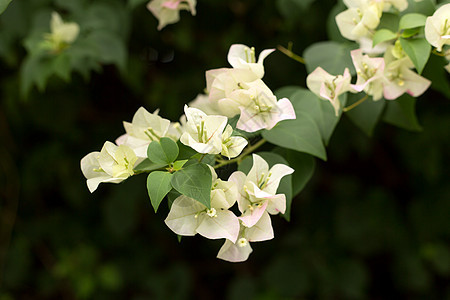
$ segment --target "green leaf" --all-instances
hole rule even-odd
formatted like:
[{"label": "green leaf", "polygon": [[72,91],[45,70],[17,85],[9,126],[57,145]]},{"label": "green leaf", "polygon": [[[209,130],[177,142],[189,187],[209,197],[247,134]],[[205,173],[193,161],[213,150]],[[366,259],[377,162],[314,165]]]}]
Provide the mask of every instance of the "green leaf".
[{"label": "green leaf", "polygon": [[402,31],[401,37],[406,38],[407,38],[414,37],[412,36],[419,34],[422,30],[423,32],[423,28],[409,28],[411,29],[406,29]]},{"label": "green leaf", "polygon": [[174,189],[172,189],[167,195],[167,199],[169,211],[171,207],[176,198],[177,198],[182,195],[177,191]]},{"label": "green leaf", "polygon": [[425,26],[427,16],[417,13],[411,13],[405,15],[401,17],[399,24],[399,30],[407,29]]},{"label": "green leaf", "polygon": [[[371,97],[362,103],[345,113],[354,124],[366,134],[371,137],[375,127],[379,120],[384,108],[385,104],[385,100],[381,99],[377,101],[373,101]],[[359,93],[357,94],[350,94],[348,104],[350,105],[355,102],[364,97],[364,93]]]},{"label": "green leaf", "polygon": [[45,90],[48,80],[53,72],[53,62],[50,58],[40,55],[38,56],[27,56],[22,64],[20,72],[21,88],[21,93],[24,98],[26,98],[34,85],[36,85],[39,91],[42,92]]},{"label": "green leaf", "polygon": [[154,171],[148,175],[147,180],[147,187],[149,198],[150,196],[151,203],[156,213],[161,202],[164,198],[169,192],[172,188],[171,184],[171,180],[173,176],[171,173],[162,171]]},{"label": "green leaf", "polygon": [[401,13],[404,13],[402,14],[415,13],[419,13],[427,16],[431,16],[435,11],[436,9],[435,4],[436,0],[430,0],[414,1],[408,0],[409,4],[407,9]]},{"label": "green leaf", "polygon": [[431,55],[429,60],[423,72],[423,76],[431,81],[431,88],[440,92],[448,98],[450,99],[450,82],[448,79],[448,73],[444,68],[448,63],[446,59],[442,57],[435,55]]},{"label": "green leaf", "polygon": [[88,43],[92,43],[97,53],[97,59],[104,64],[113,64],[118,65],[119,69],[124,70],[125,68],[127,53],[126,47],[123,40],[116,34],[105,29],[103,29],[94,31],[87,36],[86,39]]},{"label": "green leaf", "polygon": [[409,39],[399,38],[400,42],[403,49],[412,61],[419,74],[421,74],[423,69],[425,66],[429,58],[431,50],[431,46],[425,38],[415,38]]},{"label": "green leaf", "polygon": [[314,172],[315,166],[315,158],[307,154],[301,153],[287,149],[283,149],[285,154],[283,155],[288,162],[291,167],[295,169],[295,171],[292,175],[292,185],[293,197],[299,194],[303,189],[311,178]]},{"label": "green leaf", "polygon": [[381,15],[380,23],[378,27],[378,30],[383,29],[387,29],[393,32],[396,32],[398,28],[399,21],[399,17],[398,14],[389,13],[383,12],[382,17]]},{"label": "green leaf", "polygon": [[274,93],[277,98],[277,99],[286,98],[290,99],[296,92],[300,90],[304,90],[304,88],[299,86],[285,86],[275,90],[275,92]]},{"label": "green leaf", "polygon": [[271,143],[282,147],[311,154],[320,158],[326,161],[326,153],[322,138],[321,130],[323,130],[323,117],[318,98],[311,92],[305,89],[301,89],[290,98],[296,113],[296,120],[286,120],[279,123],[271,130],[262,132],[262,136]]},{"label": "green leaf", "polygon": [[210,199],[212,180],[212,176],[211,171],[207,165],[202,163],[197,163],[188,166],[179,171],[175,172],[172,178],[171,183],[174,189],[184,195],[194,199],[201,203],[210,209]]},{"label": "green leaf", "polygon": [[134,168],[134,171],[140,172],[138,171],[145,172],[149,172],[160,169],[168,165],[166,164],[156,164],[149,160],[150,159],[145,159]]},{"label": "green leaf", "polygon": [[173,169],[176,171],[180,170],[186,163],[189,160],[177,160],[179,161],[175,161],[173,164]]},{"label": "green leaf", "polygon": [[[339,116],[336,117],[334,108],[328,100],[318,99],[320,104],[323,116],[322,136],[324,141],[325,145],[329,145],[328,144],[333,132],[341,117],[342,111],[339,112]],[[341,107],[345,107],[347,100],[347,93],[346,93],[339,96],[339,100],[341,104]]]},{"label": "green leaf", "polygon": [[415,108],[416,98],[406,94],[394,100],[386,100],[387,104],[386,109],[383,116],[383,121],[390,124],[409,130],[414,131],[422,131],[422,128],[418,122],[415,112]]},{"label": "green leaf", "polygon": [[149,145],[147,151],[147,155],[149,159],[153,162],[157,164],[169,164],[175,161],[178,157],[179,151],[177,144],[171,139],[166,137],[162,137],[159,141],[152,141]]},{"label": "green leaf", "polygon": [[71,63],[70,56],[65,52],[63,52],[56,56],[53,60],[53,69],[54,73],[60,77],[62,79],[67,82],[70,81]]},{"label": "green leaf", "polygon": [[[277,190],[277,194],[285,194],[286,198],[286,211],[284,217],[289,221],[290,209],[291,205],[293,196],[292,195],[292,175],[287,175],[282,178],[279,185]],[[280,164],[289,165],[287,161],[283,157],[278,154],[270,152],[260,152],[256,154],[261,156],[269,164],[269,168],[276,164]],[[238,170],[243,172],[246,174],[249,172],[253,164],[252,156],[248,156],[238,165]]]},{"label": "green leaf", "polygon": [[376,31],[373,37],[373,47],[374,47],[378,44],[387,41],[392,40],[397,38],[397,34],[387,29],[381,29],[377,31]]},{"label": "green leaf", "polygon": [[199,153],[190,147],[183,144],[179,141],[178,140],[177,145],[179,149],[179,154],[177,158],[179,160],[189,159],[195,155]]},{"label": "green leaf", "polygon": [[0,14],[4,12],[12,0],[0,0]]},{"label": "green leaf", "polygon": [[307,72],[310,73],[314,71],[317,67],[321,67],[332,75],[342,74],[346,68],[349,68],[352,75],[356,74],[350,54],[351,50],[357,49],[358,46],[354,43],[339,43],[332,41],[326,41],[313,44],[306,49],[303,54],[306,64]]}]

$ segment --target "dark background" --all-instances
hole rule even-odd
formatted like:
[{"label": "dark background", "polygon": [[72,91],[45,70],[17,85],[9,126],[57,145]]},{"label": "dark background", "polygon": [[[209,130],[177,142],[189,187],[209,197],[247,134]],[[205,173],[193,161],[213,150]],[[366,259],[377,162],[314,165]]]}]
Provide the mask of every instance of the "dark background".
[{"label": "dark background", "polygon": [[[106,140],[112,141],[124,132],[121,121],[130,121],[136,109],[143,105],[150,111],[160,108],[161,115],[174,121],[180,116],[184,105],[205,88],[204,71],[227,66],[226,55],[230,44],[239,43],[255,46],[258,51],[293,42],[293,51],[299,54],[312,43],[328,39],[326,20],[336,1],[199,0],[195,18],[183,11],[180,22],[158,32],[156,19],[146,10],[144,3],[126,9],[125,1],[114,1],[126,11],[123,40],[127,50],[127,67],[121,71],[115,64],[104,64],[87,79],[75,72],[68,83],[55,76],[50,77],[45,91],[32,90],[26,99],[19,93],[21,65],[27,53],[22,43],[31,30],[33,15],[43,9],[57,10],[70,20],[70,11],[59,1],[15,0],[0,18],[0,234],[0,299],[340,299],[444,299],[450,297],[450,184],[450,117],[450,100],[431,89],[417,101],[417,113],[424,132],[412,133],[380,122],[372,138],[367,137],[346,118],[342,118],[329,144],[327,162],[318,161],[312,180],[293,202],[290,223],[279,217],[272,218],[276,239],[252,245],[254,251],[247,262],[233,264],[214,258],[223,242],[197,237],[183,238],[181,244],[163,222],[168,212],[166,205],[155,215],[148,199],[144,175],[133,177],[119,185],[102,184],[94,194],[89,193],[79,166],[80,159],[89,152],[99,150]],[[305,67],[276,51],[266,60],[264,81],[274,90],[285,85],[305,85]],[[81,1],[89,5],[96,1]]]}]

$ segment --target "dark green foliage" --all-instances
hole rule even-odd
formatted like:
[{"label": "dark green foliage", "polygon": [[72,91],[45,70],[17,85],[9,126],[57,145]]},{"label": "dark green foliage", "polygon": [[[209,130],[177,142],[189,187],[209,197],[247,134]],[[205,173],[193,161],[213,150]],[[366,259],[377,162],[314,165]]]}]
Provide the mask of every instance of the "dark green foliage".
[{"label": "dark green foliage", "polygon": [[[307,154],[293,150],[281,151],[266,143],[261,151],[279,154],[297,171],[292,174],[293,196],[289,222],[277,217],[272,219],[276,235],[274,240],[252,244],[254,252],[246,263],[232,264],[214,258],[223,242],[187,236],[180,243],[163,222],[169,210],[165,203],[159,206],[157,215],[149,202],[145,175],[133,177],[118,185],[102,184],[94,194],[89,193],[79,167],[80,159],[89,152],[99,150],[106,140],[113,141],[124,132],[121,120],[129,121],[140,105],[176,122],[183,111],[183,105],[193,99],[205,87],[204,70],[227,66],[226,53],[231,43],[254,45],[257,51],[292,41],[294,53],[301,54],[308,46],[328,39],[326,20],[336,1],[198,0],[197,17],[182,11],[180,22],[157,32],[157,22],[145,7],[147,1],[13,0],[0,16],[0,299],[389,299],[445,299],[449,297],[450,255],[449,247],[450,179],[450,106],[447,74],[437,67],[445,65],[445,60],[432,55],[422,74],[433,81],[432,88],[416,101],[408,96],[387,102],[380,117],[383,121],[373,128],[373,119],[363,120],[367,107],[351,120],[373,133],[370,139],[344,116],[332,134],[335,125],[316,126],[324,144],[329,138],[326,163]],[[65,20],[80,22],[85,33],[77,45],[56,57],[29,56],[31,41],[47,30],[51,10],[57,10]],[[273,90],[285,86],[305,87],[306,67],[276,52],[267,58],[265,81]],[[411,11],[428,15],[433,11],[431,0],[411,1]],[[27,76],[27,102],[21,96],[23,69],[32,69]],[[189,159],[193,154],[189,148],[178,145],[180,150],[178,160]],[[383,28],[398,30],[398,17],[392,16],[390,25],[386,16]],[[217,170],[223,179],[234,170],[229,166]],[[146,161],[137,169],[163,168]],[[167,196],[169,204],[180,194],[172,189]],[[323,109],[332,109],[328,102],[316,99]],[[300,9],[295,13],[281,8],[284,4]],[[411,130],[424,129],[419,133],[402,130],[398,126]],[[41,63],[43,72],[32,71]],[[328,32],[336,34],[329,21]],[[291,96],[285,89],[280,95]]]}]

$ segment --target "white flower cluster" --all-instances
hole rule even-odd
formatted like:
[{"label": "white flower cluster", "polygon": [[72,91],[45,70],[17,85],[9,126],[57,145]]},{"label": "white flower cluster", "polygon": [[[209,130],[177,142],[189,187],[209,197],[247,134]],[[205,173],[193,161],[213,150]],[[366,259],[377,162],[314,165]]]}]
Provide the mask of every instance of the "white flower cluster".
[{"label": "white flower cluster", "polygon": [[[319,67],[307,76],[307,85],[309,89],[321,98],[330,101],[338,115],[340,108],[339,95],[349,92],[358,93],[363,91],[375,101],[382,99],[395,100],[406,92],[415,97],[419,96],[427,90],[432,82],[413,71],[415,66],[410,58],[403,49],[400,40],[396,38],[377,44],[374,48],[373,41],[375,31],[380,23],[380,19],[384,11],[392,10],[403,11],[408,7],[408,2],[404,0],[343,0],[348,9],[337,15],[336,20],[339,29],[344,38],[358,42],[361,48],[351,52],[352,61],[357,73],[357,79],[355,84],[351,84],[351,75],[347,68],[342,75],[332,75]],[[425,39],[439,51],[443,51],[443,47],[450,44],[450,3],[440,7],[432,16],[427,18],[425,26]],[[443,55],[450,58],[450,53],[448,49]],[[445,68],[450,71],[450,64]]]},{"label": "white flower cluster", "polygon": [[253,132],[263,129],[271,130],[279,121],[290,119],[295,119],[295,113],[291,102],[285,98],[278,100],[273,93],[261,79],[264,75],[263,60],[276,49],[263,50],[256,61],[255,49],[239,44],[231,45],[228,55],[228,61],[233,68],[222,68],[206,71],[206,77],[207,85],[206,90],[209,96],[201,95],[190,105],[206,111],[215,112],[230,118],[240,114],[237,124],[237,129],[249,132]]},{"label": "white flower cluster", "polygon": [[[255,50],[244,45],[232,45],[229,51],[228,60],[233,67],[206,71],[207,93],[184,107],[185,114],[175,123],[161,117],[158,110],[152,113],[141,107],[137,110],[131,122],[123,122],[125,134],[116,139],[116,144],[107,141],[100,152],[93,152],[85,156],[81,161],[81,168],[91,192],[95,191],[101,182],[118,183],[135,174],[135,167],[150,157],[149,150],[152,142],[162,142],[163,138],[189,146],[198,153],[215,155],[218,160],[224,162],[223,156],[229,159],[238,157],[249,143],[244,137],[235,135],[235,129],[229,123],[229,118],[239,115],[236,127],[243,131],[250,132],[273,128],[280,120],[295,119],[295,113],[291,102],[285,98],[278,101],[272,92],[261,79],[264,74],[263,59],[275,50],[264,50],[256,62]],[[278,164],[269,169],[268,163],[258,155],[253,154],[253,166],[247,176],[241,172],[234,172],[227,181],[220,180],[211,165],[212,182],[210,207],[183,194],[172,202],[170,212],[165,222],[169,228],[179,235],[193,235],[197,233],[211,239],[225,238],[226,242],[218,254],[219,258],[234,262],[246,260],[252,250],[249,243],[274,238],[269,214],[285,213],[286,207],[286,198],[284,194],[275,194],[282,177],[295,171],[286,165]],[[236,202],[242,215],[238,217],[229,210]],[[171,175],[183,168],[175,168],[173,164],[165,169]],[[244,153],[240,159],[249,154],[251,150]]]},{"label": "white flower cluster", "polygon": [[[277,189],[281,178],[292,173],[294,169],[282,164],[276,164],[270,170],[266,161],[257,155],[253,153],[253,166],[247,175],[239,171],[234,172],[227,181],[219,180],[215,172],[211,167],[212,176],[211,206],[210,210],[204,205],[184,195],[180,196],[175,200],[165,221],[166,225],[177,234],[183,236],[192,236],[198,234],[210,239],[227,239],[216,257],[233,262],[246,261],[252,250],[249,242],[255,242],[269,240],[274,237],[271,221],[269,214],[285,213],[286,207],[286,198],[284,194],[276,194]],[[241,217],[238,217],[229,210],[237,201]]]}]

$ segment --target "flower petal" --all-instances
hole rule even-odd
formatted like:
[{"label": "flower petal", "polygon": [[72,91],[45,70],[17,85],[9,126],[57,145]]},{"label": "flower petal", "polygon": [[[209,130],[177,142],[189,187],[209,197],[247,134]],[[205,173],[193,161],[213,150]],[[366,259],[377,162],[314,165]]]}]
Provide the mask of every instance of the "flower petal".
[{"label": "flower petal", "polygon": [[255,225],[260,219],[265,211],[268,205],[268,201],[264,201],[262,205],[253,206],[245,208],[245,209],[242,215],[242,216],[238,218],[242,221],[243,225],[247,227],[251,227]]},{"label": "flower petal", "polygon": [[232,262],[242,262],[247,260],[251,252],[253,251],[249,243],[245,246],[244,247],[240,247],[233,243],[228,240],[226,240],[224,244],[219,251],[217,258],[227,261]]},{"label": "flower petal", "polygon": [[198,202],[188,197],[181,195],[174,201],[167,217],[165,220],[165,224],[174,232],[179,235],[189,236],[193,236],[196,232],[196,228],[198,227],[199,219],[195,217],[197,213],[207,208]]},{"label": "flower petal", "polygon": [[199,226],[197,227],[196,232],[205,237],[211,239],[216,239],[225,238],[233,242],[235,242],[238,236],[240,227],[238,218],[234,214],[234,213],[228,210],[216,210],[216,217],[204,216],[200,222]]},{"label": "flower petal", "polygon": [[274,238],[274,234],[270,217],[268,213],[264,212],[259,221],[253,226],[245,230],[246,233],[245,236],[249,242],[257,242],[262,241],[269,240]]}]

